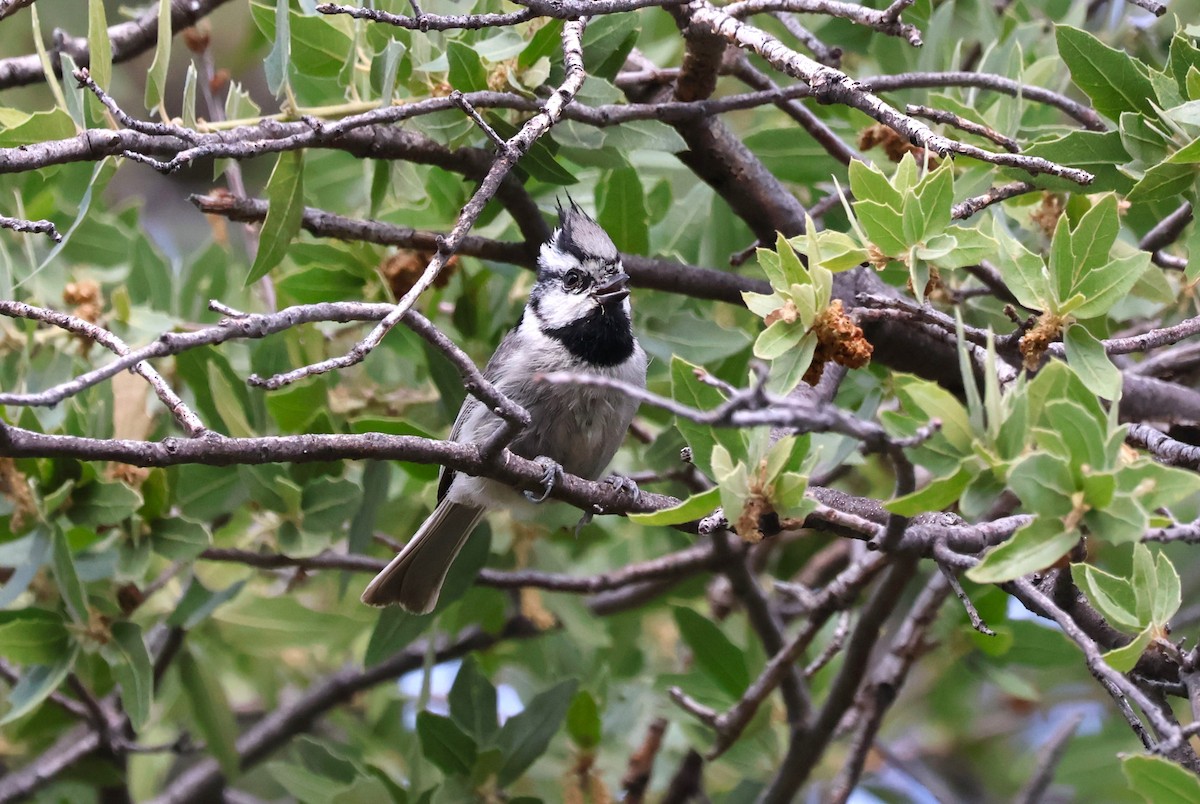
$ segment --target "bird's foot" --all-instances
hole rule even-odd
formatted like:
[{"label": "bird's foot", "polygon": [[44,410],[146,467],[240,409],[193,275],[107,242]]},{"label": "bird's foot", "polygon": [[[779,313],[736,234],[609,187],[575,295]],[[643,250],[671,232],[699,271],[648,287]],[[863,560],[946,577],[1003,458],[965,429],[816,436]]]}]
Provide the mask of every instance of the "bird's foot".
[{"label": "bird's foot", "polygon": [[543,468],[542,485],[542,491],[540,495],[525,490],[524,495],[531,503],[540,504],[546,500],[563,474],[562,466],[546,456],[539,456],[533,461]]},{"label": "bird's foot", "polygon": [[594,516],[594,511],[585,511],[577,522],[574,528],[574,537],[578,539],[582,529],[588,525],[592,520]]},{"label": "bird's foot", "polygon": [[639,488],[636,482],[630,478],[622,475],[613,474],[605,478],[604,482],[612,486],[619,496],[630,498],[635,498],[639,492]]}]

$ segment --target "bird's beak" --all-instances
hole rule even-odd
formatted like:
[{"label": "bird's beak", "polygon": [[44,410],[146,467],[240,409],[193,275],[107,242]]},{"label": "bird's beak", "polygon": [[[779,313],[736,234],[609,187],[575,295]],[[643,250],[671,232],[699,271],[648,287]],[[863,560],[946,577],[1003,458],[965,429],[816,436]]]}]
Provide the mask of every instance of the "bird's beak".
[{"label": "bird's beak", "polygon": [[592,292],[593,298],[602,305],[608,305],[622,301],[630,295],[628,284],[630,277],[622,271],[614,276],[603,284],[596,287]]}]

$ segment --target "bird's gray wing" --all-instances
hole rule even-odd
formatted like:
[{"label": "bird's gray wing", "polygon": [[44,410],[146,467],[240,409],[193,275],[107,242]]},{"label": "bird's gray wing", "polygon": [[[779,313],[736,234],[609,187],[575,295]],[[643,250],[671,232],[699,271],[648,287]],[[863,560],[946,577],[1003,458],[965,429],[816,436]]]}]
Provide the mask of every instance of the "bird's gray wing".
[{"label": "bird's gray wing", "polygon": [[[498,367],[511,359],[517,349],[514,336],[520,321],[503,338],[485,367],[483,372],[484,378],[494,383],[499,375]],[[475,408],[481,404],[475,396],[468,395],[462,405],[449,435],[449,441],[460,441],[464,424],[470,417]],[[437,495],[437,499],[440,503],[447,492],[457,472],[444,466],[440,469]]]}]

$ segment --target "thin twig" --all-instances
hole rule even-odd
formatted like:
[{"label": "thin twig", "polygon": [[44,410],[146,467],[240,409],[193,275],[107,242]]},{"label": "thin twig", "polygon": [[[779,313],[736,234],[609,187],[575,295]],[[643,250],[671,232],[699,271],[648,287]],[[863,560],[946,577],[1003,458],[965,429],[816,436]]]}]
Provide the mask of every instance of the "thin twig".
[{"label": "thin twig", "polygon": [[57,229],[54,223],[48,220],[40,220],[34,221],[0,215],[0,228],[8,229],[16,232],[42,234],[49,236],[57,244],[63,240],[63,236]]},{"label": "thin twig", "polygon": [[1065,752],[1066,747],[1085,717],[1084,712],[1077,712],[1064,718],[1051,735],[1038,749],[1037,753],[1039,757],[1035,771],[1014,800],[1015,804],[1036,804],[1041,801],[1053,778],[1054,773]]}]

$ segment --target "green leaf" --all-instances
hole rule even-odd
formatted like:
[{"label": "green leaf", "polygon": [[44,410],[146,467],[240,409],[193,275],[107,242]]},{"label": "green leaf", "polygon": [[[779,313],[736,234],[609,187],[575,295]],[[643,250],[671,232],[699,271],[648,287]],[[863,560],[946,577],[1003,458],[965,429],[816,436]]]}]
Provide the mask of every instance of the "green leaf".
[{"label": "green leaf", "polygon": [[56,526],[53,530],[52,539],[52,565],[55,579],[60,593],[73,621],[78,625],[85,625],[91,622],[84,589],[78,577],[73,558],[72,549],[62,529]]},{"label": "green leaf", "polygon": [[682,638],[691,649],[697,669],[713,680],[722,690],[734,699],[738,698],[749,684],[750,678],[743,651],[738,647],[709,619],[690,608],[678,606],[674,610],[674,616]]},{"label": "green leaf", "polygon": [[370,545],[380,510],[386,501],[391,477],[391,464],[386,461],[367,461],[364,466],[362,480],[362,495],[361,502],[351,522],[348,534],[348,552],[360,554],[365,553]]},{"label": "green leaf", "polygon": [[266,192],[269,204],[254,262],[245,281],[247,286],[261,278],[281,262],[292,240],[299,234],[303,211],[303,151],[287,151],[280,153],[267,185]]},{"label": "green leaf", "polygon": [[1122,386],[1122,375],[1109,358],[1101,341],[1096,338],[1086,329],[1079,325],[1071,325],[1064,331],[1064,341],[1067,361],[1079,376],[1088,389],[1107,400],[1118,399]]},{"label": "green leaf", "polygon": [[154,110],[162,103],[165,95],[167,76],[170,60],[173,31],[171,27],[172,7],[171,0],[160,0],[159,5],[157,25],[157,35],[154,59],[148,71],[145,88],[144,102],[147,110]]},{"label": "green leaf", "polygon": [[897,258],[906,252],[909,245],[905,238],[904,216],[887,206],[870,200],[854,201],[854,210],[859,223],[870,240],[887,256]]},{"label": "green leaf", "polygon": [[342,478],[321,477],[304,485],[302,497],[302,508],[303,512],[302,527],[310,533],[341,533],[359,506],[361,491],[357,484]]},{"label": "green leaf", "polygon": [[[88,3],[88,31],[89,73],[98,86],[106,91],[111,89],[112,65],[112,44],[109,35],[105,7],[105,3]],[[94,99],[98,105],[98,100]]]},{"label": "green leaf", "polygon": [[597,201],[598,211],[597,220],[623,253],[642,254],[649,252],[649,224],[643,189],[636,168],[626,167],[611,171],[597,185]]},{"label": "green leaf", "polygon": [[1051,566],[1070,550],[1079,541],[1080,533],[1075,529],[1066,529],[1061,520],[1053,517],[1038,517],[1033,523],[1017,531],[1010,540],[990,550],[979,564],[966,573],[967,577],[978,583],[1002,583]]},{"label": "green leaf", "polygon": [[[1120,131],[1095,132],[1089,131],[1074,131],[1065,135],[1055,136],[1037,140],[1022,149],[1022,154],[1039,157],[1062,164],[1087,170],[1096,177],[1089,189],[1096,192],[1116,191],[1125,194],[1132,187],[1133,181],[1118,170],[1118,166],[1123,165],[1132,159],[1125,149]],[[1079,186],[1066,179],[1056,179],[1052,177],[1040,177],[1039,184],[1044,180],[1049,188],[1073,191]]]},{"label": "green leaf", "polygon": [[[583,60],[588,67],[589,75],[610,80],[617,74],[636,42],[640,24],[639,16],[632,14],[610,14],[593,18],[586,28],[583,39]],[[556,52],[559,48],[559,42],[555,41],[554,46]]]},{"label": "green leaf", "polygon": [[1123,485],[1136,492],[1139,501],[1148,511],[1173,505],[1200,491],[1200,476],[1194,472],[1167,466],[1149,461],[1140,461],[1134,465],[1123,467],[1121,472]]},{"label": "green leaf", "polygon": [[78,648],[73,648],[68,652],[60,656],[54,663],[34,665],[27,668],[17,683],[8,693],[7,700],[9,707],[0,721],[0,726],[8,724],[30,712],[59,687],[73,666],[78,653]]},{"label": "green leaf", "polygon": [[211,545],[211,534],[205,526],[179,517],[155,520],[151,529],[151,546],[156,553],[172,560],[185,561],[192,560]]},{"label": "green leaf", "polygon": [[942,233],[951,222],[951,210],[954,194],[953,173],[952,162],[946,161],[924,178],[916,195],[908,199],[908,205],[915,205],[919,209],[921,218],[920,234],[913,244],[925,241]]},{"label": "green leaf", "polygon": [[561,726],[571,703],[578,683],[575,679],[568,679],[534,697],[522,712],[508,719],[498,733],[495,742],[503,751],[504,761],[496,776],[500,787],[506,787],[518,779],[547,748],[550,741]]},{"label": "green leaf", "polygon": [[575,696],[567,712],[566,719],[568,733],[576,744],[585,751],[595,749],[600,743],[602,732],[602,725],[598,706],[594,697],[586,690],[580,690]]},{"label": "green leaf", "polygon": [[183,596],[167,618],[167,624],[190,631],[208,618],[218,608],[225,603],[233,600],[245,585],[246,580],[237,581],[219,592],[211,592],[197,579],[193,577]]},{"label": "green leaf", "polygon": [[497,717],[497,696],[495,688],[487,677],[482,674],[474,657],[469,655],[461,665],[448,696],[450,715],[457,724],[479,743],[487,743],[499,727]]},{"label": "green leaf", "polygon": [[995,236],[1000,246],[998,264],[1006,284],[1023,307],[1035,310],[1042,310],[1055,298],[1051,289],[1049,274],[1042,258],[1029,251],[1012,236],[996,227]]},{"label": "green leaf", "polygon": [[238,728],[223,688],[210,667],[197,660],[191,650],[184,648],[180,653],[176,661],[184,694],[190,705],[193,724],[207,746],[207,750],[214,755],[226,779],[231,781],[239,775],[240,761],[236,746]]},{"label": "green leaf", "polygon": [[754,345],[754,355],[763,360],[773,360],[796,348],[806,333],[803,323],[798,320],[789,322],[781,318],[775,321],[758,335]]},{"label": "green leaf", "polygon": [[1124,51],[1111,48],[1089,33],[1069,26],[1057,25],[1056,31],[1059,53],[1069,69],[1073,82],[1088,95],[1097,111],[1117,122],[1121,112],[1137,112],[1149,117],[1155,117],[1153,86],[1144,68]]},{"label": "green leaf", "polygon": [[903,195],[894,188],[882,171],[855,158],[850,163],[848,172],[851,192],[856,199],[875,202],[891,209],[898,222],[904,205]]},{"label": "green leaf", "polygon": [[427,615],[413,615],[396,606],[383,609],[371,635],[363,661],[364,666],[370,667],[386,659],[407,646],[432,624],[432,618]]},{"label": "green leaf", "polygon": [[[545,182],[562,186],[572,185],[578,181],[573,174],[559,163],[555,155],[558,147],[551,137],[542,137],[533,142],[518,162],[518,172],[523,171],[532,177]],[[485,116],[489,123],[502,138],[510,140],[518,131],[518,127],[496,114],[489,114]]]},{"label": "green leaf", "polygon": [[[305,428],[328,403],[327,385],[320,377],[298,382],[266,395],[266,405],[269,414],[282,430],[294,433],[305,432]],[[322,301],[334,301],[327,294]],[[284,283],[276,285],[282,292]]]},{"label": "green leaf", "polygon": [[1168,759],[1152,755],[1136,755],[1122,757],[1122,769],[1132,789],[1143,797],[1148,804],[1164,804],[1164,802],[1194,802],[1200,800],[1200,780],[1194,774]]},{"label": "green leaf", "polygon": [[1074,289],[1075,293],[1086,298],[1084,303],[1075,307],[1071,313],[1078,318],[1090,318],[1105,314],[1118,302],[1125,297],[1144,271],[1150,267],[1151,254],[1144,252],[1139,252],[1125,257],[1113,259],[1102,268],[1090,272],[1083,276]]},{"label": "green leaf", "polygon": [[270,91],[277,98],[283,94],[287,82],[291,58],[291,46],[289,0],[275,0],[274,34],[266,33],[267,38],[273,40],[272,49],[264,61],[264,69]]},{"label": "green leaf", "polygon": [[1177,164],[1169,159],[1150,168],[1127,194],[1126,199],[1130,204],[1141,204],[1173,199],[1192,190],[1197,174],[1195,167],[1191,164]]},{"label": "green leaf", "polygon": [[633,513],[629,515],[630,521],[644,525],[671,525],[693,521],[712,513],[720,504],[719,488],[714,487],[703,492],[694,494],[675,506],[646,513]]},{"label": "green leaf", "polygon": [[333,78],[339,75],[350,55],[353,44],[353,24],[347,17],[339,15],[303,14],[289,9],[290,55],[294,66],[299,73],[326,78]]},{"label": "green leaf", "polygon": [[3,129],[0,133],[0,147],[10,148],[33,144],[38,142],[64,139],[74,136],[76,132],[75,123],[66,111],[56,107],[54,110],[30,114],[18,113],[6,121]]},{"label": "green leaf", "polygon": [[67,510],[68,517],[76,524],[92,527],[100,527],[117,524],[129,518],[143,505],[143,499],[139,493],[123,483],[101,481],[97,480],[78,489],[72,494],[70,506]]},{"label": "green leaf", "polygon": [[488,89],[487,72],[478,53],[468,45],[460,41],[454,40],[448,43],[446,53],[449,66],[448,76],[450,85],[455,89],[465,92],[481,91]]},{"label": "green leaf", "polygon": [[1158,552],[1155,568],[1156,579],[1152,589],[1151,619],[1154,624],[1160,626],[1165,626],[1178,611],[1182,603],[1181,592],[1181,583],[1179,575],[1173,564],[1165,552]]},{"label": "green leaf", "polygon": [[[693,422],[683,417],[676,417],[675,424],[692,449],[693,463],[707,473],[711,468],[713,447],[718,443],[722,444],[734,455],[743,455],[745,450],[739,433],[732,430],[715,428]],[[673,357],[671,361],[672,399],[681,404],[701,410],[711,410],[724,402],[724,398],[719,390],[698,380],[696,372],[704,370],[678,357]]]},{"label": "green leaf", "polygon": [[612,148],[623,154],[630,154],[636,151],[654,151],[674,154],[686,150],[686,143],[676,130],[664,123],[654,120],[640,120],[627,122],[605,130],[604,144],[605,148]]},{"label": "green leaf", "polygon": [[421,743],[423,753],[431,762],[448,775],[468,776],[474,764],[478,750],[476,742],[459,728],[450,718],[425,711],[417,714],[416,724]]},{"label": "green leaf", "polygon": [[197,128],[196,107],[196,89],[198,78],[198,72],[194,62],[190,62],[186,71],[181,110],[181,116],[184,127],[193,129]]},{"label": "green leaf", "polygon": [[964,465],[960,464],[959,469],[953,475],[936,479],[923,488],[885,503],[887,510],[905,516],[914,516],[921,513],[942,510],[956,501],[973,478],[972,472]]},{"label": "green leaf", "polygon": [[225,374],[215,362],[209,362],[206,366],[207,379],[218,414],[232,437],[246,438],[255,436],[256,432],[249,422],[242,400]]},{"label": "green leaf", "polygon": [[52,664],[60,659],[70,647],[70,637],[62,617],[54,612],[35,607],[12,611],[0,611],[0,656],[21,665]]},{"label": "green leaf", "polygon": [[1074,564],[1071,569],[1073,579],[1095,607],[1113,627],[1129,631],[1138,631],[1148,625],[1137,616],[1137,601],[1133,588],[1128,580],[1107,573],[1095,567],[1085,564]]},{"label": "green leaf", "polygon": [[1132,670],[1151,642],[1153,635],[1153,628],[1146,628],[1138,634],[1130,644],[1107,652],[1103,656],[1104,660],[1114,669],[1122,673],[1126,673]]},{"label": "green leaf", "polygon": [[110,626],[113,638],[104,648],[103,652],[121,689],[121,699],[124,711],[128,714],[135,730],[140,730],[149,720],[153,691],[153,681],[151,660],[143,639],[141,627],[134,623],[126,621],[117,621]]},{"label": "green leaf", "polygon": [[1012,490],[1031,511],[1045,517],[1054,518],[1066,516],[1074,507],[1071,497],[1078,491],[1071,465],[1065,457],[1059,457],[1044,453],[1034,453],[1023,459],[1012,467],[1009,476],[1009,484]]}]

